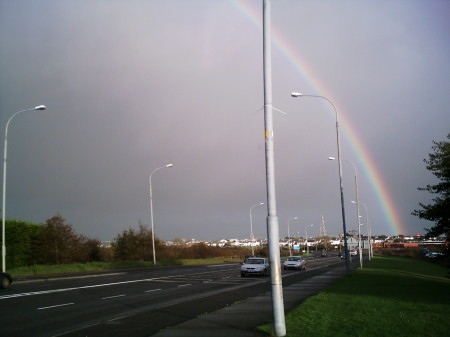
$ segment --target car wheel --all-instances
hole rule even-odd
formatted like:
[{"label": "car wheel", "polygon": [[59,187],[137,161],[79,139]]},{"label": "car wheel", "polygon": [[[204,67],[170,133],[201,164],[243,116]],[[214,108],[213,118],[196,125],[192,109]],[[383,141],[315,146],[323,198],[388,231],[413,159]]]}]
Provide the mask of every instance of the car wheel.
[{"label": "car wheel", "polygon": [[245,273],[241,273],[241,277],[245,277],[246,276]]},{"label": "car wheel", "polygon": [[0,288],[5,289],[9,287],[11,283],[10,279],[5,275],[1,275],[0,278],[1,278],[0,281]]}]

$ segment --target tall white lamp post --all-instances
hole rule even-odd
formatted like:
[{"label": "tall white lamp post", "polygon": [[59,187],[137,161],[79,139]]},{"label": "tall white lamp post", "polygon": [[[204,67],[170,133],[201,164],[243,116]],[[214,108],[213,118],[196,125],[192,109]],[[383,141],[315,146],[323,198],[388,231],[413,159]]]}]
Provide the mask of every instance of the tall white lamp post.
[{"label": "tall white lamp post", "polygon": [[[366,220],[368,236],[369,246],[369,259],[370,261],[373,256],[373,250],[371,236],[371,229],[370,220],[369,218],[367,206],[362,202],[358,202],[365,208],[366,214]],[[356,203],[355,201],[351,201],[351,203]]]},{"label": "tall white lamp post", "polygon": [[3,190],[2,213],[2,272],[5,273],[6,267],[6,255],[5,236],[5,232],[6,210],[6,179],[7,157],[7,142],[8,128],[10,123],[12,119],[20,113],[23,112],[35,110],[45,110],[47,106],[40,105],[33,108],[22,110],[15,113],[8,119],[5,130],[4,145],[4,154],[3,177]]},{"label": "tall white lamp post", "polygon": [[[309,255],[309,250],[308,239],[307,228],[306,226],[305,229],[305,242],[307,251],[307,255]],[[312,224],[307,227],[312,227],[314,226],[314,225]]]},{"label": "tall white lamp post", "polygon": [[252,218],[252,210],[254,207],[264,205],[264,203],[260,202],[262,203],[258,203],[251,206],[250,211],[250,227],[251,243],[252,255],[254,255],[254,237],[253,233]]},{"label": "tall white lamp post", "polygon": [[270,0],[263,0],[263,64],[264,94],[264,126],[266,177],[267,201],[267,232],[270,270],[272,306],[275,335],[279,337],[286,335],[286,331],[284,307],[282,282],[281,271],[281,264],[279,246],[279,230],[276,204],[275,181],[274,135],[273,130],[272,97],[272,80],[271,57],[271,26],[270,21],[271,5]]},{"label": "tall white lamp post", "polygon": [[173,167],[173,164],[167,164],[167,165],[154,169],[150,175],[149,179],[150,197],[150,218],[151,222],[152,238],[153,259],[154,265],[156,265],[156,260],[155,241],[155,236],[153,218],[153,214],[152,195],[152,176],[156,171],[164,168],[168,168]]},{"label": "tall white lamp post", "polygon": [[344,201],[343,186],[343,180],[342,169],[341,156],[340,139],[339,132],[338,113],[337,109],[333,102],[327,98],[323,96],[317,95],[310,95],[304,94],[297,92],[292,92],[291,95],[293,97],[306,97],[319,98],[327,101],[333,108],[335,112],[336,126],[337,150],[338,154],[340,190],[341,202],[341,208],[343,225],[344,239],[345,257],[346,273],[350,273],[349,262],[349,257],[347,239],[346,226]]},{"label": "tall white lamp post", "polygon": [[[343,159],[342,161],[346,162],[352,165],[352,166],[354,170],[355,180],[356,202],[355,202],[357,209],[357,214],[358,234],[358,251],[360,263],[360,266],[362,269],[363,265],[362,251],[361,238],[361,224],[360,220],[359,201],[359,196],[358,181],[357,170],[356,166],[353,162]],[[335,158],[333,157],[328,157],[329,160],[335,160]]]},{"label": "tall white lamp post", "polygon": [[288,243],[289,253],[290,257],[292,255],[291,250],[291,245],[290,228],[290,222],[291,220],[295,220],[299,218],[297,217],[293,217],[289,219],[287,223],[288,231]]}]

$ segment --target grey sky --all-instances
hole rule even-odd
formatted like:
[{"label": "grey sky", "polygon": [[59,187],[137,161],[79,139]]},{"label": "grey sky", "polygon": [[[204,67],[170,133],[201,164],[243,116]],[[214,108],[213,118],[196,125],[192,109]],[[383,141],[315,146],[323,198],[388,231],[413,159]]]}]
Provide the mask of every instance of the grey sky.
[{"label": "grey sky", "polygon": [[[79,233],[103,240],[111,239],[127,227],[149,222],[149,175],[153,169],[172,162],[175,167],[158,171],[153,177],[155,234],[165,240],[178,237],[203,239],[247,238],[250,230],[249,209],[255,203],[266,202],[263,116],[262,31],[252,21],[250,12],[256,13],[261,21],[262,0],[228,1],[224,0],[84,1],[12,1],[0,0],[0,134],[4,134],[7,119],[16,111],[44,104],[48,110],[23,113],[12,121],[8,135],[7,217],[42,223],[59,211]],[[304,227],[314,223],[311,235],[318,235],[320,216],[324,215],[327,234],[336,235],[342,231],[337,163],[328,161],[328,156],[336,156],[335,124],[329,106],[317,99],[292,99],[291,91],[328,96],[351,125],[341,124],[343,157],[358,166],[360,198],[368,207],[374,234],[396,234],[369,180],[364,161],[351,148],[345,133],[353,129],[380,173],[394,204],[406,234],[414,234],[431,225],[409,214],[421,202],[429,202],[430,197],[416,188],[435,181],[422,162],[431,150],[432,140],[444,140],[450,129],[450,42],[450,1],[310,1],[272,0],[272,25],[276,33],[308,66],[310,77],[304,76],[281,48],[273,45],[272,56],[274,106],[288,114],[274,111],[277,206],[281,236],[287,235],[286,222],[296,215],[300,220],[291,221],[291,234],[304,232]],[[344,164],[344,186],[348,230],[356,229],[352,167]],[[252,209],[255,237],[265,237],[266,207]]]}]

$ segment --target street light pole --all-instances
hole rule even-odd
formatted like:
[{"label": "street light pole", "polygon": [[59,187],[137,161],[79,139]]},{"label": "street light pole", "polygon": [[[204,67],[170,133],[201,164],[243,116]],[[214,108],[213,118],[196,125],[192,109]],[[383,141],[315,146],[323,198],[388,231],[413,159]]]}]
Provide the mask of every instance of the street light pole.
[{"label": "street light pole", "polygon": [[294,218],[290,218],[287,223],[288,229],[288,243],[289,253],[290,257],[292,255],[291,251],[291,247],[290,240],[291,242],[290,231],[290,222],[291,220],[295,220],[299,218],[297,217],[292,217]]},{"label": "street light pole", "polygon": [[250,235],[251,241],[252,257],[254,254],[254,237],[253,233],[252,218],[252,210],[254,207],[264,205],[264,203],[260,202],[262,203],[258,203],[251,206],[250,211]]},{"label": "street light pole", "polygon": [[23,110],[16,112],[8,119],[5,130],[4,143],[4,151],[3,174],[3,190],[2,213],[2,272],[5,273],[6,271],[6,255],[5,234],[6,209],[6,179],[7,157],[7,142],[8,128],[10,123],[12,119],[20,113],[28,111],[37,110],[45,110],[47,106],[41,105],[32,108]]},{"label": "street light pole", "polygon": [[[307,255],[309,255],[309,251],[308,240],[307,227],[305,227],[305,237],[306,235],[305,242],[307,251]],[[314,225],[312,224],[308,227],[313,227]]]},{"label": "street light pole", "polygon": [[266,173],[267,199],[267,207],[268,211],[267,222],[268,242],[271,282],[271,291],[273,318],[275,333],[278,337],[286,335],[286,330],[284,308],[283,294],[281,272],[281,266],[279,246],[279,230],[276,204],[274,162],[273,114],[272,111],[272,87],[271,54],[271,37],[270,14],[271,11],[270,0],[263,0],[263,67],[264,89],[264,125]]},{"label": "street light pole", "polygon": [[152,194],[152,176],[156,171],[160,169],[173,167],[173,164],[167,164],[167,165],[154,169],[150,175],[149,180],[149,184],[150,204],[150,216],[151,224],[152,236],[152,240],[153,260],[155,266],[156,264],[156,260],[155,241],[154,225],[153,220],[153,213]]},{"label": "street light pole", "polygon": [[323,96],[317,95],[308,95],[297,92],[292,92],[291,95],[293,97],[308,97],[319,98],[327,101],[333,108],[335,112],[336,126],[336,133],[337,145],[338,159],[339,175],[340,187],[341,207],[343,226],[345,257],[346,273],[350,273],[349,264],[349,256],[347,240],[346,226],[344,201],[343,186],[342,164],[341,159],[341,155],[340,140],[339,131],[338,112],[336,107],[332,101],[327,98]]},{"label": "street light pole", "polygon": [[[362,251],[361,240],[361,225],[360,218],[359,199],[359,195],[357,170],[356,165],[352,162],[348,160],[343,159],[342,161],[346,162],[352,165],[353,169],[354,169],[355,179],[356,203],[355,203],[357,207],[357,214],[358,234],[358,251],[360,263],[360,266],[362,269],[363,265]],[[330,160],[336,160],[334,159],[336,158],[332,157],[327,158]]]},{"label": "street light pole", "polygon": [[[371,236],[371,229],[370,220],[369,218],[367,206],[362,202],[360,202],[358,203],[364,206],[366,213],[366,221],[368,234],[369,248],[369,259],[370,261],[373,256],[373,250]],[[353,203],[355,203],[355,201],[350,201]]]}]

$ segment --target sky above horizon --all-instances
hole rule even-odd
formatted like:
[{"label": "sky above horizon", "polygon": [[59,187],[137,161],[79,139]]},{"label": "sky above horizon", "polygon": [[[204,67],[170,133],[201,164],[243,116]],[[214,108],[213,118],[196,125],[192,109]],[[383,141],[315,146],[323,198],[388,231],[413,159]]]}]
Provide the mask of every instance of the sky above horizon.
[{"label": "sky above horizon", "polygon": [[[12,120],[8,133],[6,218],[43,223],[58,212],[81,234],[101,240],[110,240],[126,229],[150,222],[149,175],[156,169],[172,162],[174,167],[157,170],[152,178],[155,235],[165,240],[176,238],[215,240],[226,238],[246,239],[250,236],[250,206],[266,201],[262,33],[262,0],[143,0],[109,1],[103,0],[51,1],[0,0],[0,134],[3,140],[7,120],[17,111],[44,104],[48,110],[21,113]],[[279,0],[271,2],[273,103],[276,200],[280,237],[287,236],[288,221],[291,235],[318,235],[322,215],[328,236],[342,234],[338,165],[327,157],[337,157],[335,115],[329,103],[317,97],[291,98],[291,91],[328,97],[338,109],[343,163],[343,176],[347,230],[357,230],[354,175],[350,162],[357,167],[359,200],[367,206],[373,234],[416,234],[433,225],[410,214],[419,204],[432,202],[430,194],[416,189],[437,182],[423,161],[431,151],[432,141],[444,141],[450,130],[450,40],[450,2],[445,0],[309,1]],[[252,208],[253,231],[256,238],[266,238],[266,205]],[[360,208],[363,234],[367,232],[365,208]]]}]

